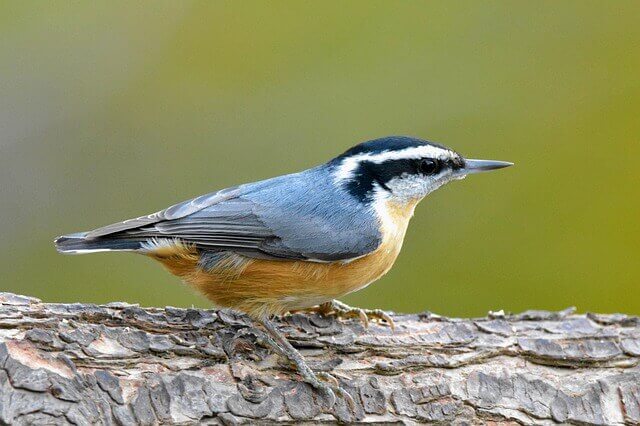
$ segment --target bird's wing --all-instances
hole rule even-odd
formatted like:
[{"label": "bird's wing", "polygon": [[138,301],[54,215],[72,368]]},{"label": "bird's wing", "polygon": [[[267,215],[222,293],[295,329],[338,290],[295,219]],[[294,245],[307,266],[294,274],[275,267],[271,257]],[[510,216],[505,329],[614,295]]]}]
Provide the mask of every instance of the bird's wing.
[{"label": "bird's wing", "polygon": [[90,239],[115,234],[124,231],[150,225],[164,221],[176,220],[197,212],[205,208],[235,197],[240,193],[238,187],[234,187],[206,194],[171,206],[167,208],[152,214],[131,219],[105,226],[88,232],[85,237]]},{"label": "bird's wing", "polygon": [[[262,204],[248,195],[246,190],[233,188],[186,201],[154,214],[107,226],[88,233],[86,238],[104,238],[143,241],[147,239],[176,239],[203,250],[220,251],[233,251],[252,257],[285,260],[333,261],[354,259],[374,250],[379,244],[377,237],[358,232],[357,240],[345,230],[328,222],[320,215],[287,203]],[[285,218],[284,225],[282,221],[273,221],[272,217]]]},{"label": "bird's wing", "polygon": [[255,206],[251,201],[237,197],[211,205],[191,214],[175,219],[158,221],[152,224],[142,226],[122,232],[116,237],[128,239],[177,239],[187,244],[194,245],[200,249],[211,250],[235,251],[246,253],[264,254],[260,257],[269,257],[289,259],[305,259],[302,254],[291,251],[287,251],[277,254],[269,252],[268,246],[271,241],[278,238],[271,229],[261,222],[253,212]]}]

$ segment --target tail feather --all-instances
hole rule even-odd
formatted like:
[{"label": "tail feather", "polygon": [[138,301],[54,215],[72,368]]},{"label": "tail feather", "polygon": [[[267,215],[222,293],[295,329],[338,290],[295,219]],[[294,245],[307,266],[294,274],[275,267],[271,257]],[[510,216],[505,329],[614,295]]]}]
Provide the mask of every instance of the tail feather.
[{"label": "tail feather", "polygon": [[58,237],[54,241],[57,251],[61,253],[74,254],[82,254],[95,252],[112,251],[134,251],[142,248],[142,241],[107,238],[95,238],[91,239],[86,237],[87,233],[77,233]]}]

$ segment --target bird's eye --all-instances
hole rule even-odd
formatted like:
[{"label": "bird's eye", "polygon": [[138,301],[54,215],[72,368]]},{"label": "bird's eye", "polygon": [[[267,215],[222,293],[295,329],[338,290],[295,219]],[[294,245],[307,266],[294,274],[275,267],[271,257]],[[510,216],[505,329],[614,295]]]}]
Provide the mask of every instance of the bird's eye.
[{"label": "bird's eye", "polygon": [[432,175],[437,173],[440,169],[440,161],[433,159],[422,159],[419,164],[419,169],[420,173],[427,175]]}]

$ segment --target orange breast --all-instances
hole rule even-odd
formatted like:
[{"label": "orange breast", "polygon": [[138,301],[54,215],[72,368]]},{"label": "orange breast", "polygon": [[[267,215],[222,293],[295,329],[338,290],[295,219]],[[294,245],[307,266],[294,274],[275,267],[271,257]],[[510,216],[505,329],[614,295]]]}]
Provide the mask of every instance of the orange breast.
[{"label": "orange breast", "polygon": [[218,306],[236,309],[256,317],[260,317],[313,306],[339,297],[362,288],[384,275],[392,266],[400,251],[408,223],[416,203],[405,205],[386,203],[378,211],[383,232],[383,239],[380,246],[372,253],[348,262],[323,263],[304,261],[282,261],[253,259],[229,252],[212,270],[204,270],[198,267],[198,254],[195,250],[179,245],[163,248],[148,254],[164,264],[169,271],[182,278]]}]

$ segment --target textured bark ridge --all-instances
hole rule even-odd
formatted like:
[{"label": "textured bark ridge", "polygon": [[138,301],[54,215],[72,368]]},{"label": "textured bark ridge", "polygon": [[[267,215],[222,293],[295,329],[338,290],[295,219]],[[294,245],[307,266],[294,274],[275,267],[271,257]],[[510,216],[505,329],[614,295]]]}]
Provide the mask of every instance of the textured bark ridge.
[{"label": "textured bark ridge", "polygon": [[194,424],[382,422],[483,424],[494,422],[509,424],[545,424],[558,422],[580,424],[637,424],[640,420],[640,319],[623,315],[574,315],[571,310],[552,312],[531,311],[516,315],[493,313],[482,319],[451,319],[428,314],[394,316],[397,331],[376,324],[366,331],[359,323],[312,315],[295,314],[279,321],[279,326],[315,370],[328,371],[340,380],[357,404],[352,409],[340,398],[333,408],[307,385],[296,380],[295,374],[261,343],[261,332],[251,327],[243,316],[226,311],[168,308],[144,308],[119,302],[100,306],[85,304],[47,304],[28,297],[0,292],[0,422],[19,424]]}]

